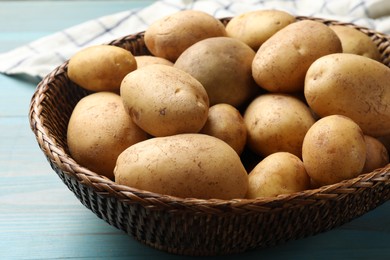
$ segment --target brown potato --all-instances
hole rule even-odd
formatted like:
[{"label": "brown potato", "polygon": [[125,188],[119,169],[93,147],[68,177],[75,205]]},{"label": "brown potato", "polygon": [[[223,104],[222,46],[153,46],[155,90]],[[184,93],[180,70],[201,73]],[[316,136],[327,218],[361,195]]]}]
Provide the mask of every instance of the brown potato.
[{"label": "brown potato", "polygon": [[244,114],[244,121],[246,125],[248,133],[248,146],[259,155],[266,156],[276,152],[289,152],[301,158],[302,154],[302,143],[308,129],[313,125],[315,121],[310,110],[307,105],[297,98],[287,94],[270,94],[262,94],[252,101],[247,108]]},{"label": "brown potato", "polygon": [[309,129],[303,141],[302,154],[303,162],[307,172],[314,182],[320,185],[332,184],[355,177],[362,173],[366,157],[366,145],[363,133],[359,126],[349,118],[339,115],[332,115],[320,119]]},{"label": "brown potato", "polygon": [[239,111],[234,107],[228,104],[217,104],[209,108],[208,118],[204,126],[200,132],[204,134],[210,135],[219,138],[227,143],[240,155],[245,147],[247,138],[247,130],[243,119]]},{"label": "brown potato", "polygon": [[308,20],[303,20],[288,25],[277,32],[266,41],[258,50],[252,64],[252,73],[255,80],[259,86],[271,92],[279,92],[288,93],[302,91],[304,87],[305,74],[312,63],[318,58],[331,53],[342,52],[341,42],[335,33],[327,26],[319,22]]},{"label": "brown potato", "polygon": [[379,50],[375,44],[368,35],[352,27],[340,25],[333,25],[329,27],[336,33],[340,40],[342,45],[343,53],[350,53],[368,57],[378,61],[380,61],[381,57]]},{"label": "brown potato", "polygon": [[243,13],[232,18],[226,26],[227,36],[239,39],[256,51],[265,41],[278,31],[286,26],[296,21],[295,17],[288,13],[284,11],[278,10],[256,10]]},{"label": "brown potato", "polygon": [[73,111],[70,118],[67,131],[67,141],[70,153],[75,160],[81,165],[97,173],[105,176],[111,179],[114,177],[113,172],[118,155],[131,145],[144,140],[148,138],[148,135],[136,125],[133,122],[125,110],[120,96],[116,94],[108,92],[99,92],[89,95],[83,98],[78,102]]},{"label": "brown potato", "polygon": [[226,31],[224,25],[216,18],[204,12],[195,10],[183,10],[167,16],[154,22],[146,29],[144,39],[147,47],[153,55],[167,59],[173,62],[179,57],[182,52],[195,43],[201,40],[212,37],[226,36]]},{"label": "brown potato", "polygon": [[214,37],[197,42],[182,53],[175,63],[173,67],[186,71],[203,84],[208,94],[211,106],[220,103],[226,103],[236,107],[241,105],[252,97],[253,93],[258,90],[251,74],[251,65],[255,52],[248,46],[239,40],[227,37]]},{"label": "brown potato", "polygon": [[118,91],[122,80],[126,75],[137,68],[137,63],[132,53],[122,48],[111,45],[100,45],[98,46],[93,46],[85,48],[78,52],[70,58],[67,71],[69,79],[84,88],[93,91]]},{"label": "brown potato", "polygon": [[159,57],[148,55],[143,55],[139,56],[135,56],[135,57],[137,64],[137,68],[140,68],[148,65],[155,64],[161,64],[166,65],[173,66],[173,63],[170,61],[166,59]]},{"label": "brown potato", "polygon": [[363,170],[364,173],[367,173],[379,168],[383,167],[389,163],[389,156],[388,152],[383,144],[377,139],[373,137],[365,135],[364,137],[366,145],[367,151],[367,155]]},{"label": "brown potato", "polygon": [[247,192],[248,186],[248,178],[247,173],[236,152],[225,142],[217,138],[202,134],[181,134],[179,135],[153,138],[136,144],[125,150],[118,158],[115,170],[115,179],[118,184],[125,185],[135,188],[163,194],[186,198],[211,199],[228,199],[243,198]]},{"label": "brown potato", "polygon": [[288,194],[305,190],[310,188],[310,179],[305,169],[303,162],[295,155],[285,152],[278,152],[270,155],[265,158],[255,166],[255,167],[248,175],[249,182],[247,198],[252,199],[262,197],[272,197],[283,194]]},{"label": "brown potato", "polygon": [[307,102],[314,112],[321,117],[336,114],[344,115],[350,118],[358,124],[366,135],[376,137],[390,134],[390,68],[379,62],[369,58],[354,54],[338,53],[321,57],[312,64],[307,72],[305,82],[304,92]]},{"label": "brown potato", "polygon": [[164,136],[185,133],[198,133],[204,125],[207,119],[209,106],[209,102],[207,94],[201,83],[189,74],[183,71],[173,67],[159,64],[153,64],[136,70],[130,73],[123,79],[120,90],[126,109],[135,123],[146,132],[153,136]]},{"label": "brown potato", "polygon": [[390,152],[390,134],[388,135],[378,137],[378,140],[384,145],[388,152],[389,154]]}]

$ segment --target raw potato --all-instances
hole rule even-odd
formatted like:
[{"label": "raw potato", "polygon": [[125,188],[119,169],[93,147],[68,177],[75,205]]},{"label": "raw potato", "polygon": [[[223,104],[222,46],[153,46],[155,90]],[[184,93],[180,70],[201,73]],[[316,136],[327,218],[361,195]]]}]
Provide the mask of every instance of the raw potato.
[{"label": "raw potato", "polygon": [[118,155],[131,145],[144,140],[148,138],[148,135],[136,125],[133,122],[125,110],[120,96],[110,92],[99,92],[89,95],[81,99],[75,107],[71,115],[67,131],[67,141],[70,153],[75,160],[81,165],[97,173],[105,176],[111,179],[114,177],[113,172]]},{"label": "raw potato", "polygon": [[239,111],[234,107],[228,104],[217,104],[209,108],[208,118],[204,126],[200,132],[204,134],[210,135],[219,138],[227,143],[240,155],[245,147],[247,138],[247,130],[243,119]]},{"label": "raw potato", "polygon": [[359,126],[349,118],[338,115],[331,115],[318,120],[309,130],[304,139],[302,151],[303,162],[308,174],[317,184],[322,185],[332,184],[355,177],[362,173],[366,157],[366,145],[363,133]]},{"label": "raw potato", "polygon": [[183,10],[167,16],[153,23],[146,29],[144,38],[146,46],[154,56],[162,57],[173,62],[179,57],[182,52],[195,43],[201,40],[212,37],[226,36],[226,31],[224,25],[216,18],[202,11],[190,10]]},{"label": "raw potato", "polygon": [[335,33],[327,26],[319,22],[308,20],[303,20],[288,25],[274,34],[259,48],[253,61],[252,70],[253,77],[259,86],[271,92],[279,92],[288,93],[302,91],[304,86],[304,81],[306,72],[310,65],[317,59],[328,54],[342,52],[341,42]]},{"label": "raw potato", "polygon": [[295,17],[288,13],[283,11],[277,10],[257,10],[255,11],[246,12],[232,18],[226,27],[227,36],[239,39],[256,51],[265,41],[278,31],[291,23],[295,22]]},{"label": "raw potato", "polygon": [[118,91],[122,80],[126,75],[137,68],[137,63],[132,53],[122,48],[110,45],[102,45],[98,46],[94,46],[88,47],[78,52],[70,58],[68,66],[68,75],[69,79],[84,88],[93,91]]},{"label": "raw potato", "polygon": [[183,133],[194,133],[199,132],[206,122],[208,114],[209,104],[207,93],[201,84],[189,74],[183,71],[173,67],[159,64],[154,64],[136,70],[130,73],[123,79],[120,90],[120,94],[124,101],[125,107],[135,123],[146,132],[153,136],[165,136]]},{"label": "raw potato", "polygon": [[252,199],[263,197],[272,197],[283,194],[288,194],[305,190],[310,188],[310,179],[301,160],[296,156],[287,152],[277,152],[266,157],[259,163],[256,166],[248,175],[249,182],[247,198]]},{"label": "raw potato", "polygon": [[143,55],[139,56],[135,56],[135,57],[137,64],[137,68],[140,68],[148,65],[155,64],[162,64],[166,65],[173,66],[173,63],[170,61],[166,59],[159,57],[148,55]]},{"label": "raw potato", "polygon": [[389,154],[390,152],[390,134],[388,135],[378,137],[378,140],[384,145],[388,152]]},{"label": "raw potato", "polygon": [[211,106],[220,103],[226,103],[236,107],[241,105],[253,96],[253,93],[259,89],[256,85],[251,74],[251,67],[255,52],[248,46],[239,40],[227,37],[214,37],[197,42],[182,53],[173,66],[185,71],[201,82],[208,94]]},{"label": "raw potato", "polygon": [[346,26],[338,25],[333,25],[329,27],[336,33],[340,40],[342,45],[343,53],[350,53],[365,56],[371,58],[375,60],[380,61],[381,57],[379,50],[375,44],[368,35],[354,28]]},{"label": "raw potato", "polygon": [[363,170],[363,173],[367,173],[379,168],[383,167],[389,163],[389,156],[388,152],[383,144],[377,139],[370,136],[365,135],[364,138],[366,143],[367,151],[367,155]]},{"label": "raw potato", "polygon": [[306,76],[304,92],[307,102],[314,112],[321,117],[336,114],[347,116],[356,122],[362,129],[365,134],[375,137],[382,136],[390,134],[390,68],[379,62],[366,57],[354,54],[339,53],[325,56],[315,61],[310,67]]},{"label": "raw potato", "polygon": [[297,98],[287,94],[264,94],[259,96],[250,103],[244,114],[244,119],[248,133],[248,144],[251,149],[258,154],[264,157],[273,153],[282,151],[291,153],[301,158],[302,154],[302,143],[308,129],[313,125],[315,121],[310,110],[307,105]]},{"label": "raw potato", "polygon": [[135,188],[152,192],[186,198],[211,199],[228,199],[243,198],[247,192],[248,186],[248,178],[247,173],[237,154],[228,144],[217,138],[211,136],[200,134],[182,134],[171,136],[154,138],[135,144],[124,151],[118,158],[115,170],[115,179],[118,184],[126,185]]}]

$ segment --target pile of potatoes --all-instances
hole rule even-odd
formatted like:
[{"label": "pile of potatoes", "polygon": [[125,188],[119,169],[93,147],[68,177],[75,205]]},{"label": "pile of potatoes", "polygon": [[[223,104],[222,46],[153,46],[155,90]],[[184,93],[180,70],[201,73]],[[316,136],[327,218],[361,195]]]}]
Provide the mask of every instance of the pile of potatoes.
[{"label": "pile of potatoes", "polygon": [[185,198],[214,199],[227,199],[271,197],[305,190],[339,182],[387,165],[389,161],[390,123],[390,69],[379,61],[381,56],[376,46],[366,34],[347,26],[329,26],[314,20],[298,20],[287,12],[276,10],[262,10],[247,12],[233,18],[225,25],[213,16],[200,11],[186,10],[172,14],[151,24],[144,34],[144,41],[151,55],[137,56],[119,47],[108,45],[92,46],[77,52],[69,61],[67,73],[71,81],[93,93],[77,102],[69,121],[67,139],[70,154],[79,164],[120,184],[143,190]]}]

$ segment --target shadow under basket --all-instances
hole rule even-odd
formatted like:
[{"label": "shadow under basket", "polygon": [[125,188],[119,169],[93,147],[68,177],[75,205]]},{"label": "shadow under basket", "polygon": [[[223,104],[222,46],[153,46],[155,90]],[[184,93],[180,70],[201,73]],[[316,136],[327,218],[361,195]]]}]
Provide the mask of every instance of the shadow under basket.
[{"label": "shadow under basket", "polygon": [[[143,243],[155,248],[175,254],[190,255],[221,255],[237,253],[256,248],[271,247],[288,241],[302,238],[324,232],[348,222],[386,202],[390,197],[390,165],[339,183],[297,193],[270,198],[225,200],[184,199],[149,192],[119,185],[79,165],[71,158],[67,145],[66,135],[68,122],[73,109],[79,100],[90,93],[70,81],[67,75],[67,61],[44,78],[37,87],[31,101],[29,117],[31,126],[40,147],[53,169],[66,185],[87,208],[111,225],[131,235]],[[388,36],[368,29],[350,24],[310,17],[297,17],[298,20],[308,19],[318,21],[328,25],[335,24],[354,27],[371,37],[382,55],[382,62],[389,66],[390,41]],[[144,33],[140,32],[113,41],[108,44],[121,47],[130,51],[135,55],[149,54],[143,40]],[[225,18],[220,20],[226,25],[230,18]]]}]

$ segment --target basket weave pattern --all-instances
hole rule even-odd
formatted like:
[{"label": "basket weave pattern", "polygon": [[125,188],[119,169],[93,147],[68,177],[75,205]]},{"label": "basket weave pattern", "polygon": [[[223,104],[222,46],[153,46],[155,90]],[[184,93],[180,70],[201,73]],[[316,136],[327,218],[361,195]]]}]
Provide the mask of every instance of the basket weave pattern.
[{"label": "basket weave pattern", "polygon": [[[272,198],[225,200],[213,200],[185,199],[153,193],[119,185],[79,165],[70,157],[66,139],[67,123],[74,107],[79,100],[90,93],[74,84],[67,78],[67,61],[47,75],[39,84],[32,98],[29,115],[31,128],[36,136],[37,142],[53,169],[71,191],[76,195],[80,202],[109,224],[133,236],[140,241],[155,248],[176,254],[193,255],[212,255],[237,253],[254,248],[268,247],[323,232],[348,222],[386,202],[390,197],[390,165],[367,174],[363,174],[356,178],[320,188]],[[376,44],[382,55],[382,62],[390,67],[390,37],[368,29],[349,24],[309,17],[296,17],[300,20],[305,19],[317,20],[326,24],[339,24],[356,28],[370,36]],[[135,55],[149,54],[143,40],[143,32],[118,39],[108,43],[127,49]],[[220,19],[226,24],[230,18]]]}]

